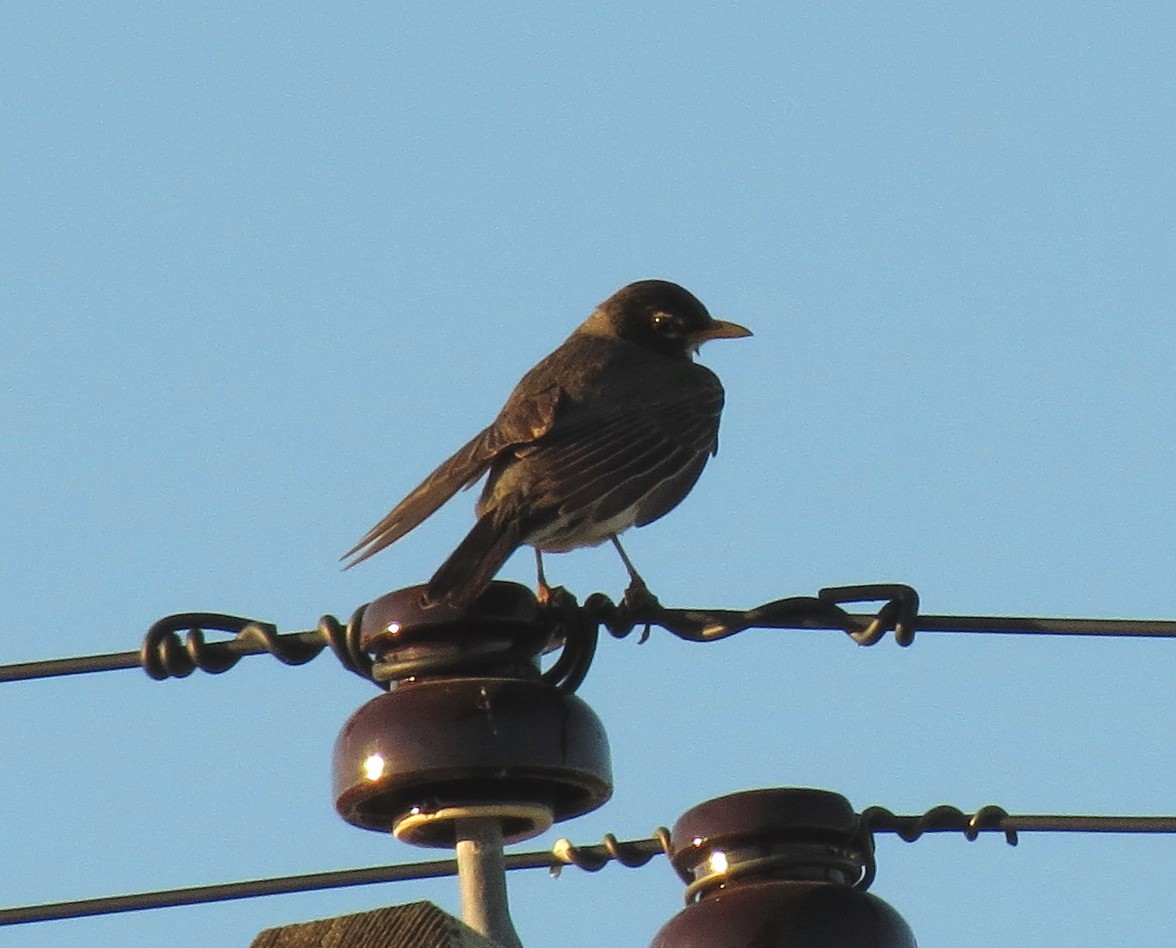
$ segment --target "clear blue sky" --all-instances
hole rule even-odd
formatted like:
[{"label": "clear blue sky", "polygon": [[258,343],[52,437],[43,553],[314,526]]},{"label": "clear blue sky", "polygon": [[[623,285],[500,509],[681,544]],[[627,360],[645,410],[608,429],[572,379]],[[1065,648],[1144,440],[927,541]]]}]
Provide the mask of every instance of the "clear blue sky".
[{"label": "clear blue sky", "polygon": [[[666,520],[630,535],[628,550],[666,604],[741,607],[831,584],[894,580],[916,585],[929,612],[1175,618],[1176,296],[1176,17],[1169,4],[669,4],[417,6],[349,4],[25,4],[9,8],[0,40],[0,484],[4,662],[131,649],[158,615],[198,608],[242,613],[299,629],[429,575],[472,520],[468,493],[394,548],[345,575],[336,558],[427,471],[490,419],[519,375],[622,283],[653,276],[677,280],[757,336],[703,350],[729,391],[720,453],[690,498]],[[1176,809],[1171,734],[1176,643],[927,636],[910,648],[859,649],[835,634],[751,632],[715,646],[607,640],[582,692],[611,735],[617,790],[611,804],[538,840],[644,836],[697,802],[745,787],[807,784],[901,811],[997,803],[1014,812],[1168,813]],[[256,658],[227,675],[153,684],[137,671],[0,687],[5,905],[435,857],[345,825],[332,813],[328,767],[334,734],[372,690],[325,658],[297,670]],[[1016,850],[995,839],[881,840],[877,885],[927,946],[1155,944],[1176,928],[1170,882],[1176,839],[1027,836]],[[0,945],[244,945],[262,927],[423,898],[457,911],[456,882],[443,880],[2,930]],[[515,920],[527,945],[644,945],[680,905],[680,885],[663,861],[641,870],[511,876]],[[551,577],[578,592],[621,592],[625,577],[611,550],[553,558]],[[531,579],[525,552],[503,574]]]}]

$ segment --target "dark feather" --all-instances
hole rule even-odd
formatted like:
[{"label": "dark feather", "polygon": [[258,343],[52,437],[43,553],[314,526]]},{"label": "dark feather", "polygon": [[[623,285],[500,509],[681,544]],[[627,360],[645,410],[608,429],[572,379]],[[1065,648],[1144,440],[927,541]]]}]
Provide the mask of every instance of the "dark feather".
[{"label": "dark feather", "polygon": [[405,535],[435,512],[459,490],[471,485],[482,477],[495,459],[505,450],[526,442],[545,433],[553,424],[559,396],[558,390],[550,387],[538,392],[509,415],[504,411],[492,425],[482,431],[436,469],[340,558],[351,558],[344,568],[348,569],[379,552]]},{"label": "dark feather", "polygon": [[463,608],[471,603],[490,581],[522,541],[520,529],[521,522],[518,517],[505,517],[496,512],[483,515],[454,551],[438,569],[429,582],[426,593],[426,602],[433,603],[444,601],[457,608]]},{"label": "dark feather", "polygon": [[[722,397],[721,388],[709,399],[667,400],[660,404],[642,406],[642,410],[600,419],[593,425],[576,425],[577,430],[566,432],[558,423],[546,437],[516,452],[516,461],[528,481],[527,499],[532,505],[566,514],[598,503],[612,492],[627,494],[655,488],[662,479],[686,470],[695,472],[684,491],[675,493],[680,501],[715,447]],[[611,503],[598,515],[605,519],[636,501],[628,495],[624,502]],[[487,508],[493,501],[495,483],[488,484]]]}]

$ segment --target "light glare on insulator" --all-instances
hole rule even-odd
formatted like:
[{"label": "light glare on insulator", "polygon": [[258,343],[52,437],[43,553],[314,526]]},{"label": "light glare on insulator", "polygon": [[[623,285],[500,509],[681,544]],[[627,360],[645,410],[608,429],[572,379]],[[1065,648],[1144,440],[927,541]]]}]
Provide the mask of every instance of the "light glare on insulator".
[{"label": "light glare on insulator", "polygon": [[708,856],[708,867],[711,873],[716,874],[725,874],[729,868],[729,862],[724,852],[716,851]]},{"label": "light glare on insulator", "polygon": [[363,761],[363,768],[366,779],[373,781],[379,780],[383,775],[385,767],[385,759],[379,754],[371,754]]}]

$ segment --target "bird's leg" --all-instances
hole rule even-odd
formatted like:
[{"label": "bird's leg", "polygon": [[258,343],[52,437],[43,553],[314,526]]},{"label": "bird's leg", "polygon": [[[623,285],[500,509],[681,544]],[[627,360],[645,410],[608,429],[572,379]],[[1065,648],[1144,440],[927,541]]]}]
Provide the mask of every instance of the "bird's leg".
[{"label": "bird's leg", "polygon": [[564,587],[560,586],[553,587],[548,584],[544,571],[541,551],[535,547],[537,575],[537,587],[536,596],[540,603],[547,606],[557,606],[566,605],[569,599],[574,606],[575,601]]},{"label": "bird's leg", "polygon": [[544,571],[541,550],[537,547],[534,548],[536,562],[537,576],[537,597],[541,604],[546,604],[550,601],[553,591],[547,582]]},{"label": "bird's leg", "polygon": [[[636,570],[620,543],[616,534],[611,534],[610,538],[629,574],[631,582],[624,594],[623,605],[627,607],[631,614],[639,616],[653,612],[658,612],[661,608],[658,599],[649,589],[645,582]],[[646,624],[641,641],[648,637],[650,625]]]},{"label": "bird's leg", "polygon": [[[544,571],[541,551],[535,547],[537,575],[537,598],[541,606],[548,607],[557,613],[563,610],[570,612],[575,610],[577,606],[575,597],[562,586],[552,587],[547,582]],[[566,637],[563,632],[555,633],[544,649],[544,653],[553,651],[559,648],[564,644]]]},{"label": "bird's leg", "polygon": [[610,534],[610,539],[617,551],[630,577],[631,582],[630,588],[648,589],[646,584],[637,571],[621,545],[617,534]]}]

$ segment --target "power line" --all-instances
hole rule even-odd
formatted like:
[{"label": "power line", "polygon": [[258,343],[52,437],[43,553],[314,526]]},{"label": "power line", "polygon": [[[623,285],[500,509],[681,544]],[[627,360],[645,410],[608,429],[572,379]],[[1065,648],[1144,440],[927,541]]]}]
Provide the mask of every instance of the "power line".
[{"label": "power line", "polygon": [[[454,876],[457,872],[457,860],[431,861],[322,872],[0,909],[0,926],[69,919],[375,884]],[[926,833],[959,832],[971,839],[982,833],[1003,833],[1009,842],[1015,842],[1017,834],[1030,832],[1077,833],[1176,834],[1176,816],[1014,815],[992,806],[971,814],[943,805],[919,815],[896,815],[881,807],[869,807],[860,815],[864,830],[870,833],[892,833],[911,843]],[[619,841],[610,834],[599,844],[579,847],[561,839],[551,849],[505,855],[505,866],[509,870],[543,868],[555,871],[570,865],[594,872],[613,860],[633,868],[645,865],[655,855],[663,854],[667,845],[664,829],[652,838]]]},{"label": "power line", "polygon": [[[568,638],[594,637],[601,625],[617,638],[626,636],[639,627],[660,626],[679,638],[694,642],[715,641],[751,629],[843,631],[861,645],[874,645],[891,631],[900,645],[911,645],[916,633],[951,633],[1176,639],[1176,621],[1079,618],[918,614],[919,595],[910,586],[887,584],[823,588],[816,597],[802,596],[780,599],[746,610],[667,608],[647,603],[631,611],[623,601],[619,606],[600,593],[588,597],[583,605],[544,610],[539,618],[555,631],[569,632]],[[304,664],[329,648],[347,669],[370,678],[371,663],[359,645],[359,629],[365,606],[359,607],[345,626],[332,616],[323,616],[315,629],[280,634],[270,622],[217,613],[181,613],[165,617],[152,625],[138,651],[45,660],[0,666],[0,683],[93,673],[140,667],[153,678],[184,677],[197,669],[214,674],[230,670],[243,656],[269,653],[286,665]],[[875,614],[845,612],[843,604],[883,601]],[[205,630],[224,632],[234,637],[221,641],[205,641]]]}]

